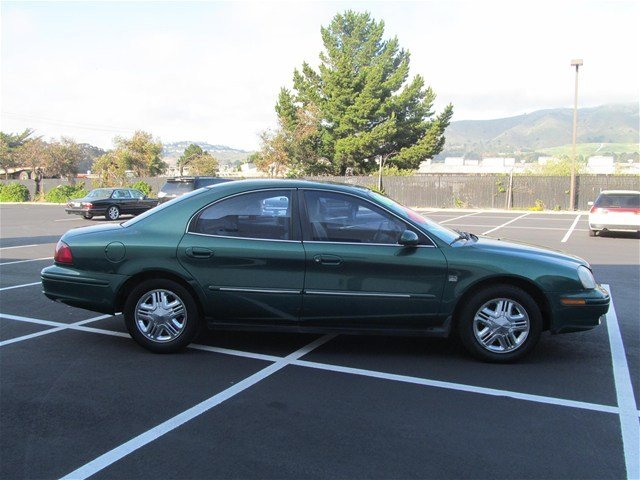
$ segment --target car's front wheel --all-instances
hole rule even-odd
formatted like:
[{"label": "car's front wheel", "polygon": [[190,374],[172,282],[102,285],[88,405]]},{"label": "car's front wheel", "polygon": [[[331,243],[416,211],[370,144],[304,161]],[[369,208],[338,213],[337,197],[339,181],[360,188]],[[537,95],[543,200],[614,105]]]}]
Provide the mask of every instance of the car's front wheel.
[{"label": "car's front wheel", "polygon": [[106,216],[109,220],[116,220],[119,218],[120,214],[120,210],[117,206],[113,205],[107,209]]},{"label": "car's front wheel", "polygon": [[504,363],[514,361],[526,355],[535,345],[539,339],[542,329],[543,323],[541,311],[536,302],[528,293],[521,289],[510,285],[495,285],[481,290],[472,295],[461,309],[458,321],[458,334],[463,344],[472,355],[484,361]]},{"label": "car's front wheel", "polygon": [[142,346],[154,352],[161,353],[172,353],[185,347],[194,339],[198,332],[200,322],[198,309],[194,299],[187,289],[172,280],[164,279],[147,280],[137,285],[131,292],[126,299],[123,312],[127,328],[132,337]]}]

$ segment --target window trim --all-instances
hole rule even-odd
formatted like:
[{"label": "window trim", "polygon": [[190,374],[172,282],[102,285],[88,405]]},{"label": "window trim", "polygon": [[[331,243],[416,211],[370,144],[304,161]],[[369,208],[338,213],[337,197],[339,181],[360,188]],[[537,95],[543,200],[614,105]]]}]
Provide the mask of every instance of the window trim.
[{"label": "window trim", "polygon": [[353,245],[364,245],[394,247],[405,247],[399,243],[393,244],[387,244],[363,242],[344,242],[313,240],[304,240],[308,232],[305,228],[310,224],[305,196],[304,191],[315,191],[331,193],[353,197],[380,209],[399,220],[405,225],[409,225],[424,235],[432,245],[416,245],[411,248],[438,248],[437,244],[433,241],[431,237],[416,225],[410,223],[405,219],[401,217],[394,212],[366,198],[347,192],[318,188],[299,188],[300,216],[300,226],[302,233],[302,239],[303,243],[318,244]]},{"label": "window trim", "polygon": [[[248,240],[293,243],[302,243],[301,229],[300,222],[297,218],[298,205],[296,192],[297,188],[285,187],[283,188],[266,188],[240,192],[217,199],[197,210],[189,219],[186,226],[185,234],[209,237]],[[213,206],[217,203],[239,196],[270,191],[288,191],[291,204],[290,226],[292,239],[288,240],[247,237],[218,235],[202,233],[190,231],[192,225],[199,217],[202,212],[206,209]]]}]

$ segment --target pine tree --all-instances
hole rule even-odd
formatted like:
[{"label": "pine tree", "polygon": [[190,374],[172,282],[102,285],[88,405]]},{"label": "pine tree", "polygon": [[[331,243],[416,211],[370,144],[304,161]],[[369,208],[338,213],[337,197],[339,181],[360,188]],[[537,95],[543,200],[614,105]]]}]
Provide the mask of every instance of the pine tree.
[{"label": "pine tree", "polygon": [[[418,74],[409,81],[410,52],[400,48],[397,37],[384,40],[384,22],[373,20],[369,14],[348,11],[335,16],[329,26],[321,29],[324,50],[320,55],[320,64],[318,72],[306,63],[294,71],[294,91],[281,90],[276,107],[279,123],[279,133],[295,139],[301,123],[313,118],[316,122],[312,135],[304,136],[302,148],[291,148],[293,156],[289,155],[289,162],[308,171],[320,160],[322,167],[314,169],[328,173],[344,174],[348,168],[361,173],[373,171],[380,165],[389,162],[401,168],[417,168],[420,162],[439,153],[444,145],[444,133],[454,111],[451,103],[438,115],[432,110],[436,95],[430,87],[426,88],[424,79]],[[316,154],[309,158],[309,147]],[[296,156],[296,152],[306,157]]]}]

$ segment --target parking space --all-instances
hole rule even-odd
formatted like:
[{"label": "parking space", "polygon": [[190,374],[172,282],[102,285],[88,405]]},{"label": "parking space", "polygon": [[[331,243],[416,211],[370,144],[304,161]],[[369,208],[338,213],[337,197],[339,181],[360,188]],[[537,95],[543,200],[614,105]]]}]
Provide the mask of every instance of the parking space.
[{"label": "parking space", "polygon": [[632,235],[588,237],[585,214],[483,211],[429,211],[424,214],[452,228],[564,250],[589,260],[599,281],[608,285],[615,305],[603,326],[588,332],[553,336],[545,333],[533,354],[515,365],[482,364],[469,357],[456,342],[440,339],[203,331],[191,348],[178,355],[154,355],[138,347],[127,335],[121,316],[106,316],[52,302],[40,294],[39,270],[50,263],[56,240],[68,229],[97,223],[65,216],[58,206],[2,206],[0,245],[0,450],[0,477],[7,478],[97,477],[102,478],[327,478],[632,478],[637,475],[640,425],[638,415],[640,348],[640,240]]}]

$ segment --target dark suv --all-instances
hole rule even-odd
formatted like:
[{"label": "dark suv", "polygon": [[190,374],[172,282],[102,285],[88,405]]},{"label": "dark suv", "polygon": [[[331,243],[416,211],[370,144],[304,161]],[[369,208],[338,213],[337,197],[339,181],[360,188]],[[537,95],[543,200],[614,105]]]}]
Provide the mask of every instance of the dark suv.
[{"label": "dark suv", "polygon": [[168,179],[160,190],[158,194],[159,203],[163,203],[177,197],[200,188],[220,183],[228,182],[233,180],[217,177],[197,176],[193,177],[177,177]]}]

